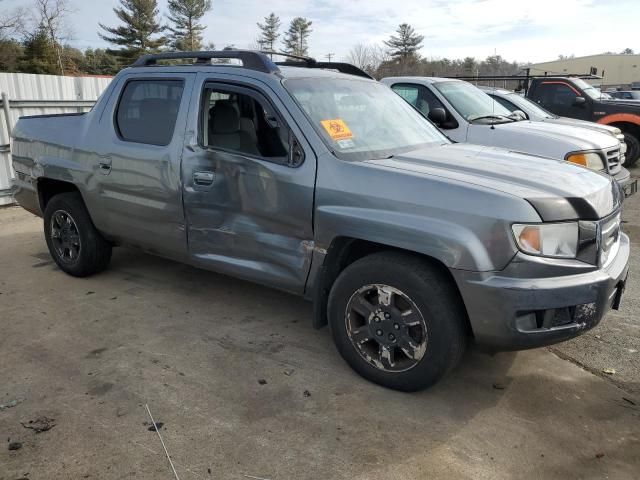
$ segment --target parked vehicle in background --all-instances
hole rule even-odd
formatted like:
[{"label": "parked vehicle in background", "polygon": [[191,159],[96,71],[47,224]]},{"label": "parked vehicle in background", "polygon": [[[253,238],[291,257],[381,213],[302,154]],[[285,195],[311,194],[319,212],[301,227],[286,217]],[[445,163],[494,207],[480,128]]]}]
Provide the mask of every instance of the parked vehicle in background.
[{"label": "parked vehicle in background", "polygon": [[430,77],[390,77],[380,80],[432,121],[453,141],[499,147],[543,157],[569,161],[612,176],[624,188],[627,195],[633,194],[637,189],[637,181],[631,179],[630,173],[622,166],[624,148],[615,136],[570,125],[552,124],[528,121],[504,107],[478,88],[467,82],[453,79]]},{"label": "parked vehicle in background", "polygon": [[530,77],[526,96],[530,99],[556,115],[584,120],[617,127],[621,129],[624,135],[627,146],[626,165],[631,166],[635,164],[640,156],[640,103],[635,101],[627,101],[615,100],[607,94],[599,91],[580,77]]},{"label": "parked vehicle in background", "polygon": [[615,99],[631,100],[635,100],[640,101],[640,90],[632,90],[628,91],[614,91],[606,92]]},{"label": "parked vehicle in background", "polygon": [[[82,278],[106,269],[114,246],[124,245],[291,292],[314,301],[314,327],[329,323],[336,348],[353,369],[369,380],[399,390],[415,390],[431,386],[456,365],[470,339],[491,350],[531,348],[567,340],[596,325],[610,308],[618,308],[628,272],[629,238],[620,230],[623,195],[613,179],[573,164],[480,146],[453,143],[392,91],[351,65],[303,60],[291,66],[276,65],[262,53],[244,51],[150,54],[119,73],[89,113],[77,115],[39,116],[19,119],[14,131],[15,198],[25,209],[44,217],[44,234],[50,253],[62,271]],[[243,66],[210,62],[213,58],[241,60]],[[156,66],[156,62],[180,59],[179,65]]]},{"label": "parked vehicle in background", "polygon": [[619,128],[594,122],[587,121],[565,117],[561,117],[546,110],[539,105],[516,92],[509,90],[485,86],[478,86],[479,89],[486,93],[503,106],[512,112],[519,111],[525,114],[527,120],[574,126],[595,130],[604,133],[612,135],[621,143],[622,147],[621,153],[626,155],[626,144],[624,140],[624,136]]}]

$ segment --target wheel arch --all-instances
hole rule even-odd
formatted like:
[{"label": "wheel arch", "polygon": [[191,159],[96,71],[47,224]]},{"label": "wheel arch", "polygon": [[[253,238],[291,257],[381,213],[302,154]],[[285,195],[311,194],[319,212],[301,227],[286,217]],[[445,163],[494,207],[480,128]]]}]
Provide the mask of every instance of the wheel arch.
[{"label": "wheel arch", "polygon": [[343,270],[356,261],[369,255],[381,252],[395,252],[414,257],[418,261],[424,262],[436,269],[451,282],[455,289],[465,313],[465,321],[469,334],[473,335],[465,304],[456,282],[448,267],[439,259],[429,255],[364,239],[344,236],[337,236],[331,243],[318,270],[313,286],[313,302],[314,306],[313,327],[319,329],[328,324],[327,311],[327,304],[330,291],[336,279]]},{"label": "wheel arch", "polygon": [[37,180],[37,186],[38,198],[41,211],[44,212],[49,201],[55,196],[62,193],[71,193],[76,192],[80,195],[80,191],[76,185],[70,182],[44,177],[42,177]]}]

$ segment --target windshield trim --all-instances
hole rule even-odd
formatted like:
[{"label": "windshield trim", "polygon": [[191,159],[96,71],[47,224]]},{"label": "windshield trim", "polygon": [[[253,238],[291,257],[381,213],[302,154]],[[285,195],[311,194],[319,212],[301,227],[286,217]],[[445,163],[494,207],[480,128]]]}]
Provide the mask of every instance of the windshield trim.
[{"label": "windshield trim", "polygon": [[551,119],[555,119],[559,118],[559,117],[548,111],[536,103],[531,100],[527,98],[522,96],[515,92],[510,92],[504,95],[508,97],[507,100],[511,102],[511,97],[518,99],[512,102],[515,106],[521,108],[530,116],[532,115],[524,110],[530,109],[536,116],[543,118]]},{"label": "windshield trim", "polygon": [[[445,135],[417,110],[409,104],[407,104],[415,114],[422,122],[426,122],[440,138],[432,141],[390,149],[353,152],[341,152],[332,145],[322,132],[321,128],[309,115],[302,106],[292,91],[287,88],[287,83],[299,80],[311,80],[316,81],[328,80],[323,77],[307,76],[309,77],[299,77],[285,78],[281,79],[281,84],[289,97],[294,103],[300,112],[309,123],[316,134],[334,157],[344,161],[370,161],[381,160],[391,158],[396,155],[418,150],[431,146],[452,143]],[[379,82],[362,78],[347,78],[339,77],[339,80],[367,83],[372,83],[385,88],[386,86]],[[388,91],[394,95],[398,95],[389,88]]]}]

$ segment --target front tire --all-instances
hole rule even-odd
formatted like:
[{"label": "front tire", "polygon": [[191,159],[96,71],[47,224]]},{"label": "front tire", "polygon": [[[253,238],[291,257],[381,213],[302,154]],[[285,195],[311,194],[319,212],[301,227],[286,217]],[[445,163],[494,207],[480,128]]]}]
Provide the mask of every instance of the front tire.
[{"label": "front tire", "polygon": [[46,242],[52,257],[60,269],[73,276],[80,277],[90,276],[103,270],[108,266],[111,257],[112,249],[110,243],[105,240],[96,229],[79,193],[63,193],[55,196],[48,202],[44,214],[44,230]]},{"label": "front tire", "polygon": [[637,162],[640,157],[640,140],[635,136],[627,132],[623,132],[624,138],[627,145],[626,159],[624,165],[626,168],[634,166]]},{"label": "front tire", "polygon": [[418,257],[394,252],[382,252],[365,257],[350,265],[339,275],[330,292],[328,310],[330,328],[338,351],[351,367],[364,378],[389,388],[405,391],[417,391],[433,385],[456,366],[465,350],[467,337],[465,308],[455,286],[446,274]]}]

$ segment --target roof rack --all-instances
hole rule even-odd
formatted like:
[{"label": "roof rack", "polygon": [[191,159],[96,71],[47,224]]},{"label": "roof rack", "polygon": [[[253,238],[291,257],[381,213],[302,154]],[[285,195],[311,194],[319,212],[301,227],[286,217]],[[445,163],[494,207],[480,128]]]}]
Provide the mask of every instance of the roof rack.
[{"label": "roof rack", "polygon": [[[336,70],[340,72],[372,79],[370,75],[354,65],[341,62],[319,62],[312,58],[279,52],[224,49],[223,51],[168,52],[142,55],[130,67],[145,67],[157,65],[158,60],[195,59],[194,65],[208,64],[213,59],[237,59],[241,61],[244,68],[267,73],[276,73],[280,71],[277,65],[286,66],[327,69]],[[283,56],[294,61],[273,62],[268,55]]]},{"label": "roof rack", "polygon": [[279,71],[278,67],[274,63],[271,59],[261,52],[245,50],[225,50],[223,51],[207,51],[185,52],[169,52],[143,55],[134,62],[130,67],[144,67],[157,65],[158,60],[191,59],[195,59],[195,65],[205,64],[213,59],[239,59],[242,63],[243,67],[265,73],[275,73]]},{"label": "roof rack", "polygon": [[335,70],[342,73],[373,79],[373,77],[361,69],[352,64],[341,62],[319,62],[313,58],[280,52],[262,51],[261,53],[272,55],[282,56],[293,60],[294,61],[275,62],[276,65],[283,66],[297,67],[314,68]]},{"label": "roof rack", "polygon": [[527,93],[531,79],[554,77],[578,78],[586,80],[596,80],[604,78],[602,77],[591,73],[587,74],[558,74],[546,72],[542,75],[532,75],[529,68],[525,68],[525,75],[482,75],[460,76],[449,76],[443,78],[457,79],[471,82],[490,81],[519,81],[519,86],[517,90],[523,90]]}]

